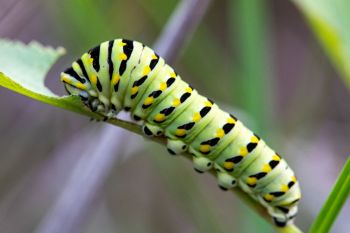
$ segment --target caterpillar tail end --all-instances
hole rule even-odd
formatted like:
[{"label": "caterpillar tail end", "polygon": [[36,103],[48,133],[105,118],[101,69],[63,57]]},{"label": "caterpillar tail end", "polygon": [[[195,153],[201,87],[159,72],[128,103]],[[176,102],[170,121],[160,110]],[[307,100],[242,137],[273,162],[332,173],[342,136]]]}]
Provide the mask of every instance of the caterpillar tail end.
[{"label": "caterpillar tail end", "polygon": [[297,206],[294,206],[290,209],[289,209],[288,213],[281,213],[281,211],[277,208],[279,207],[268,207],[268,211],[270,215],[271,215],[275,225],[282,228],[293,223],[296,216],[297,210]]}]

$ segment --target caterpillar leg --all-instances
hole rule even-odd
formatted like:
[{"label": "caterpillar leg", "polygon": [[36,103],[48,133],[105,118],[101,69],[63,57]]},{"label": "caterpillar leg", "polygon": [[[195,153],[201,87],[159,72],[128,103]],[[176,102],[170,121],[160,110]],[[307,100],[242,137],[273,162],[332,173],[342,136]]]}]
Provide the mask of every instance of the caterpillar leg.
[{"label": "caterpillar leg", "polygon": [[226,190],[230,189],[236,186],[237,185],[237,181],[234,177],[230,175],[223,169],[219,166],[215,164],[214,165],[215,169],[217,173],[217,178],[218,184],[221,189]]},{"label": "caterpillar leg", "polygon": [[213,168],[213,162],[209,159],[205,157],[196,155],[193,155],[193,164],[194,168],[197,172],[202,173],[209,170]]},{"label": "caterpillar leg", "polygon": [[274,224],[279,227],[285,227],[287,225],[287,221],[283,219],[278,219],[280,218],[273,217]]},{"label": "caterpillar leg", "polygon": [[[104,104],[100,102],[99,101],[98,99],[94,99],[93,101],[87,103],[86,105],[96,113],[103,117],[102,121],[106,121],[109,119],[113,118],[118,119],[117,116],[120,110],[116,110],[115,108],[111,109],[106,108]],[[99,121],[101,121],[93,118],[91,118],[91,121],[95,121],[93,120]]]},{"label": "caterpillar leg", "polygon": [[147,136],[158,136],[162,135],[164,130],[161,127],[154,125],[146,123],[142,126],[143,133]]},{"label": "caterpillar leg", "polygon": [[290,208],[278,207],[280,206],[275,206],[273,207],[267,207],[269,214],[274,217],[273,218],[275,224],[280,227],[284,227],[292,222],[297,212],[297,207],[295,206],[289,209]]},{"label": "caterpillar leg", "polygon": [[188,146],[183,142],[179,140],[168,139],[167,142],[167,149],[170,154],[174,155],[179,154],[187,150],[188,148]]}]

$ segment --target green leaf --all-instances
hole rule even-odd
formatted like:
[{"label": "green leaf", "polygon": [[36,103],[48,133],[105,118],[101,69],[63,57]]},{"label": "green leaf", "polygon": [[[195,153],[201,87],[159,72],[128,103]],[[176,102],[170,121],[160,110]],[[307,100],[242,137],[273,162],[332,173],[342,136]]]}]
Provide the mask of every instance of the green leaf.
[{"label": "green leaf", "polygon": [[292,0],[300,9],[306,17],[312,29],[334,64],[337,69],[344,79],[350,89],[350,11],[349,13],[350,5],[350,1],[346,0]]},{"label": "green leaf", "polygon": [[[18,93],[48,104],[68,110],[94,118],[100,120],[104,118],[104,116],[92,112],[85,107],[79,97],[75,96],[58,96],[49,90],[44,84],[45,77],[48,71],[54,63],[64,52],[63,48],[54,49],[49,47],[45,47],[36,42],[32,42],[27,45],[23,44],[23,43],[0,39],[0,85]],[[138,134],[142,135],[142,133],[138,127],[129,122],[117,119],[109,119],[108,122],[115,125],[122,127]]]},{"label": "green leaf", "polygon": [[310,229],[309,233],[325,233],[329,232],[336,218],[350,193],[350,157],[346,163],[341,172],[332,190],[320,212]]},{"label": "green leaf", "polygon": [[0,39],[0,85],[21,94],[46,103],[69,110],[91,116],[95,115],[85,109],[78,97],[68,96],[60,97],[55,94],[44,85],[44,80],[48,71],[60,56],[64,54],[64,49],[62,48],[54,49],[50,47],[45,47],[36,42],[32,42],[27,45],[23,44],[23,43]]}]

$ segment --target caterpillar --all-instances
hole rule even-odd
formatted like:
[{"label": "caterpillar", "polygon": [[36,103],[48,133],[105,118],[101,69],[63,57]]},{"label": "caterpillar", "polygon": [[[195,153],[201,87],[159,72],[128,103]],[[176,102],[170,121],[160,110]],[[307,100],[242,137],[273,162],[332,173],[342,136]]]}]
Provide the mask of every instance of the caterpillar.
[{"label": "caterpillar", "polygon": [[245,127],[236,117],[222,110],[211,100],[201,95],[191,86],[181,79],[179,75],[156,53],[150,48],[139,42],[123,39],[118,39],[104,42],[85,53],[60,75],[68,94],[80,96],[81,100],[91,111],[99,113],[108,118],[116,117],[121,110],[129,111],[132,118],[138,121],[142,121],[142,128],[145,136],[162,136],[167,138],[167,149],[171,155],[186,152],[192,154],[194,169],[199,172],[204,172],[214,168],[219,186],[225,190],[238,186],[249,195],[265,207],[278,227],[283,227],[292,222],[297,212],[297,204],[301,197],[299,184],[293,171],[281,157],[275,152],[258,136]]}]

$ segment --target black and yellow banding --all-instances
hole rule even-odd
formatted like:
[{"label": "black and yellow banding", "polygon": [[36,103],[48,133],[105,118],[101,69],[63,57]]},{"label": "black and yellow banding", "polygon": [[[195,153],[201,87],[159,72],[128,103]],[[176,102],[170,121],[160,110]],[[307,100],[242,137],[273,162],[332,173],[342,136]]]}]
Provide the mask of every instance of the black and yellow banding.
[{"label": "black and yellow banding", "polygon": [[257,184],[257,181],[263,178],[267,175],[279,164],[281,159],[279,155],[275,154],[269,162],[264,164],[260,169],[260,171],[254,174],[248,176],[248,177],[246,180],[247,185],[252,188],[255,188]]},{"label": "black and yellow banding", "polygon": [[278,226],[286,226],[296,215],[298,202],[301,197],[299,185],[294,173],[284,160],[261,139],[244,126],[238,119],[222,110],[211,100],[203,96],[181,79],[169,65],[165,64],[164,60],[151,49],[138,42],[122,39],[105,42],[85,53],[66,70],[61,75],[61,80],[70,94],[80,96],[84,104],[93,111],[97,111],[109,118],[114,117],[122,110],[129,111],[135,120],[143,120],[143,130],[146,136],[164,135],[168,141],[167,147],[170,153],[175,154],[187,151],[192,154],[195,169],[201,172],[215,168],[219,185],[222,189],[229,189],[237,185],[267,208]]}]

